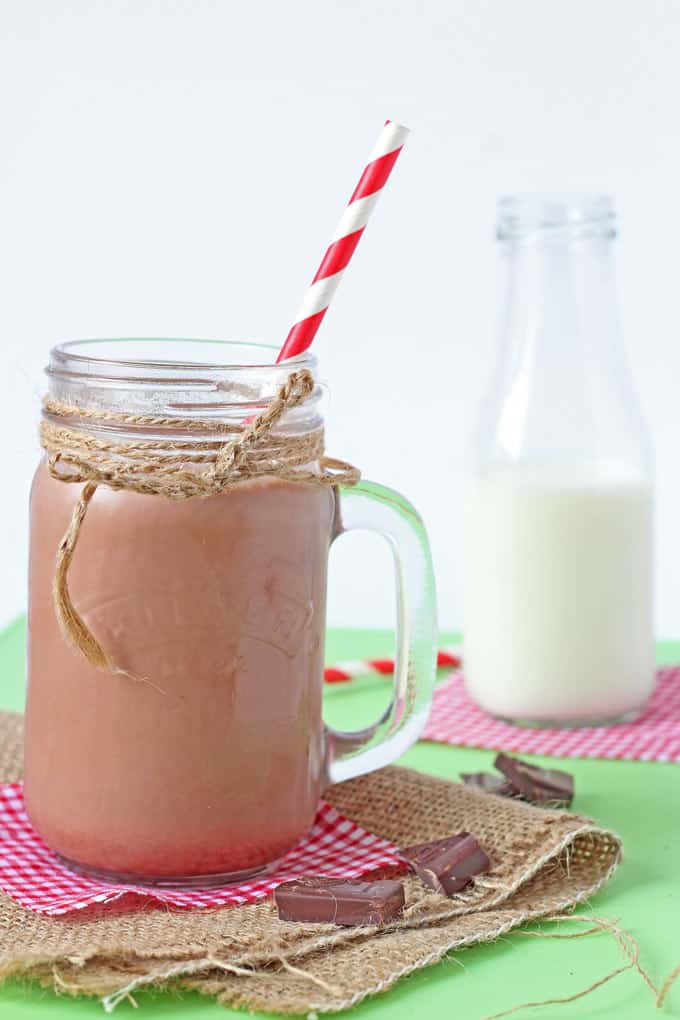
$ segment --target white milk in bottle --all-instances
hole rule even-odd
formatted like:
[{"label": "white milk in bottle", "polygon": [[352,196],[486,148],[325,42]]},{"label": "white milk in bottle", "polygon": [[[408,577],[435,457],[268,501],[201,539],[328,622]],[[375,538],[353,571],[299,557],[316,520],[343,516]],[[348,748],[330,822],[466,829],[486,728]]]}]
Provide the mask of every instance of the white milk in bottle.
[{"label": "white milk in bottle", "polygon": [[562,721],[619,718],[636,713],[649,695],[653,664],[652,587],[652,496],[650,484],[630,479],[614,467],[571,469],[546,464],[494,469],[470,483],[466,498],[466,538],[469,567],[466,592],[466,667],[470,689],[481,707],[503,717]]},{"label": "white milk in bottle", "polygon": [[635,717],[649,698],[654,682],[652,495],[650,457],[619,340],[611,265],[612,211],[607,199],[534,199],[508,199],[500,204],[499,227],[506,291],[501,327],[501,355],[490,393],[484,403],[473,448],[465,498],[466,605],[465,614],[465,677],[470,694],[488,713],[517,722],[538,725],[584,725]]}]

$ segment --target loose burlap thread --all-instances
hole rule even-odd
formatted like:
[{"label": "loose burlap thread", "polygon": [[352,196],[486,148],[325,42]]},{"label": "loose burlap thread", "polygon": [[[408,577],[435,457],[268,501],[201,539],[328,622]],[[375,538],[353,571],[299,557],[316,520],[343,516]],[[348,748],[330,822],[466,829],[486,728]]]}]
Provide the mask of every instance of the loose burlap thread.
[{"label": "loose burlap thread", "polygon": [[[290,1014],[337,1012],[392,986],[400,977],[429,965],[460,948],[493,939],[530,920],[561,913],[586,900],[609,879],[622,857],[621,839],[578,814],[543,810],[395,766],[335,786],[326,796],[337,809],[366,828],[403,846],[465,829],[474,832],[491,857],[492,870],[451,900],[430,892],[414,876],[405,877],[407,907],[402,918],[381,931],[371,928],[340,929],[330,925],[297,925],[278,921],[272,900],[241,907],[204,911],[169,911],[148,901],[94,907],[59,919],[31,913],[0,893],[0,976],[25,975],[63,993],[98,995],[109,1010],[140,987],[190,987],[232,1006]],[[18,781],[21,777],[22,717],[0,713],[0,781]]]},{"label": "loose burlap thread", "polygon": [[[298,434],[283,434],[274,432],[285,413],[305,403],[315,391],[312,373],[305,369],[291,372],[262,413],[243,423],[233,424],[207,420],[135,414],[67,405],[48,397],[44,400],[40,436],[51,477],[62,482],[84,485],[57,551],[53,587],[55,612],[65,641],[97,669],[131,676],[112,661],[75,606],[68,587],[68,574],[83,524],[98,486],[179,500],[215,496],[240,483],[267,476],[300,483],[330,486],[357,484],[361,473],[349,463],[325,456],[322,428]],[[143,439],[144,434],[168,430],[174,434],[165,439]],[[141,433],[137,439],[115,437],[115,429]],[[93,434],[87,428],[105,426],[105,436]],[[226,439],[199,439],[206,435],[223,435]]]}]

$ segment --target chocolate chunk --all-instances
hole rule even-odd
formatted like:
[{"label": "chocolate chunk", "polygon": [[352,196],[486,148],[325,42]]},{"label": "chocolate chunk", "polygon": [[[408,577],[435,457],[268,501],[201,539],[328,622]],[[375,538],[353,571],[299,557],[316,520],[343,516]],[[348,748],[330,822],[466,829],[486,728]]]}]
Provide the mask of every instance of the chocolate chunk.
[{"label": "chocolate chunk", "polygon": [[479,772],[477,773],[461,773],[460,777],[464,784],[478,787],[485,792],[503,796],[514,797],[519,796],[519,791],[507,778],[493,775],[492,773]]},{"label": "chocolate chunk", "polygon": [[563,771],[542,768],[502,753],[495,758],[495,766],[517,789],[525,799],[535,804],[562,807],[570,807],[574,793],[574,780],[571,774]]},{"label": "chocolate chunk", "polygon": [[474,876],[489,871],[490,861],[474,836],[465,831],[456,835],[414,846],[401,851],[402,856],[406,859],[420,879],[430,888],[447,896],[454,894],[469,884]]},{"label": "chocolate chunk", "polygon": [[273,893],[280,920],[288,921],[326,923],[347,926],[383,925],[398,916],[404,908],[404,889],[400,882],[392,880],[362,881],[310,876],[279,885]]}]

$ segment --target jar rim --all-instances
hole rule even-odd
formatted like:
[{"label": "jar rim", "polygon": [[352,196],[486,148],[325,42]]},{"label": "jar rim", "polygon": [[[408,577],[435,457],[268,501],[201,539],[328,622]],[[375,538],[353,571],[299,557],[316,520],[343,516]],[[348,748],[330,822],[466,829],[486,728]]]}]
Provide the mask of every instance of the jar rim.
[{"label": "jar rim", "polygon": [[[109,368],[153,371],[156,380],[156,373],[166,371],[171,374],[183,370],[189,370],[193,373],[236,372],[243,370],[249,372],[270,371],[276,367],[277,346],[256,341],[174,337],[115,337],[111,338],[91,338],[65,341],[54,346],[50,352],[50,363],[47,369],[47,374],[58,374],[71,368],[75,374],[89,375],[103,373]],[[317,357],[308,350],[278,367],[316,369]],[[217,349],[233,353],[221,358],[214,357]],[[175,350],[175,356],[164,355],[159,352]],[[239,357],[233,356],[237,350],[241,352]]]},{"label": "jar rim", "polygon": [[286,425],[293,429],[308,430],[320,423],[319,406],[325,390],[317,378],[317,358],[309,351],[276,365],[277,346],[251,341],[160,338],[73,339],[52,348],[46,370],[49,397],[52,401],[93,411],[105,418],[106,412],[175,419],[182,418],[224,422],[248,421],[271,402],[293,371],[307,370],[315,381],[313,391],[304,403],[286,411]]}]

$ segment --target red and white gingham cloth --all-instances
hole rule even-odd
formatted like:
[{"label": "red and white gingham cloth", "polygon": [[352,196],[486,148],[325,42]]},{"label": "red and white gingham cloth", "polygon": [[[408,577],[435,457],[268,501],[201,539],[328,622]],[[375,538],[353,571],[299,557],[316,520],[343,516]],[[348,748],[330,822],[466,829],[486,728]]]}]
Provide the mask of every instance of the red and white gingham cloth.
[{"label": "red and white gingham cloth", "polygon": [[182,908],[232,906],[255,902],[268,896],[277,885],[305,874],[325,875],[352,879],[377,868],[404,864],[397,848],[389,842],[365,830],[340,814],[329,804],[321,801],[314,825],[302,841],[282,859],[276,871],[261,879],[210,889],[155,888],[103,882],[75,874],[60,863],[57,857],[42,841],[30,824],[25,811],[22,783],[0,784],[0,888],[24,907],[41,914],[60,915],[98,903],[109,903],[131,895]]},{"label": "red and white gingham cloth", "polygon": [[557,756],[675,762],[680,762],[680,666],[658,668],[656,687],[647,709],[637,721],[631,723],[609,726],[568,729],[532,729],[514,726],[494,719],[482,712],[467,695],[461,671],[456,672],[435,691],[431,714],[422,736],[426,740],[465,746]]}]

